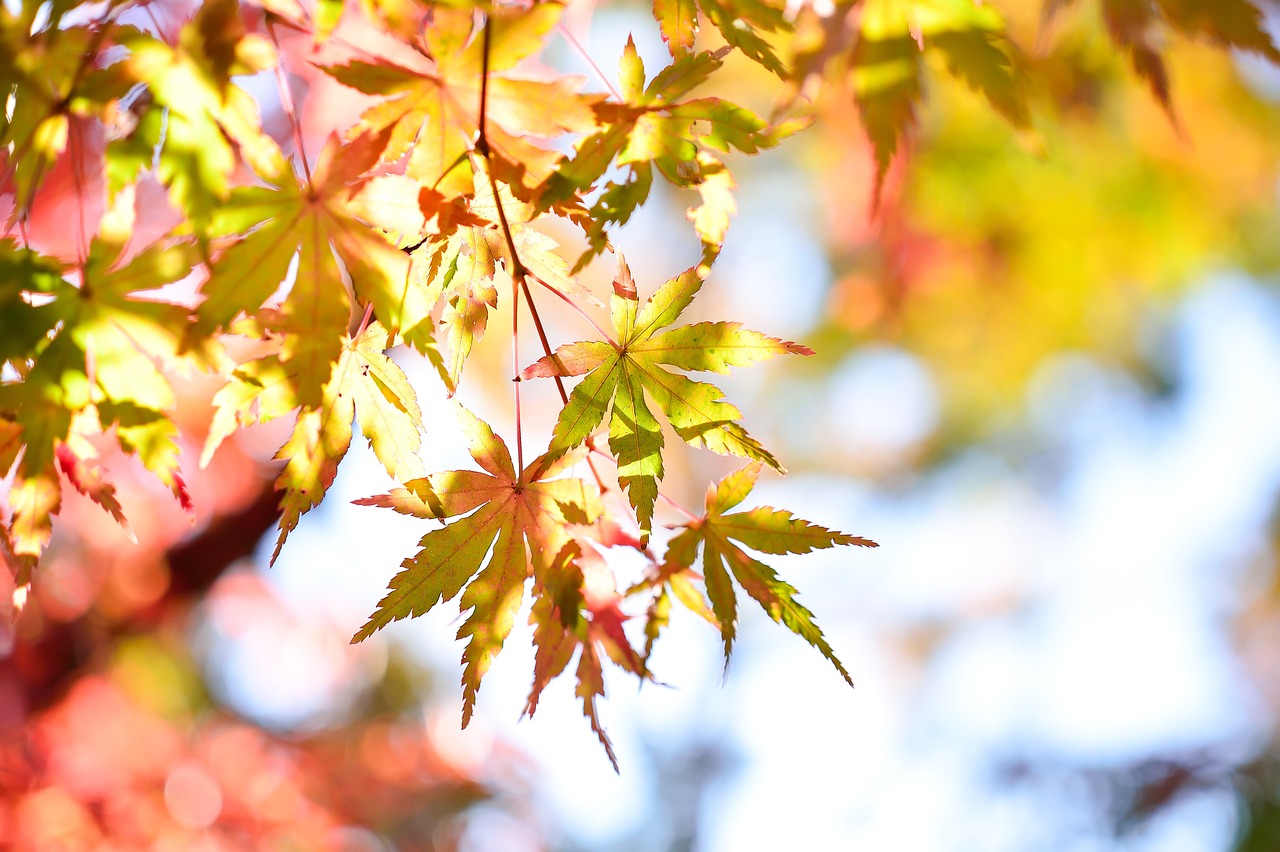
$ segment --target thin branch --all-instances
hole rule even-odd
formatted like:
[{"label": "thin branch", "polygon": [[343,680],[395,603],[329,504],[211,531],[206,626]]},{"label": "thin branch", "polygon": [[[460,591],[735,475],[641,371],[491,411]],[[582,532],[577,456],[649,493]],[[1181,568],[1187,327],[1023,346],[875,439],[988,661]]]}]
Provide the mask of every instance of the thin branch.
[{"label": "thin branch", "polygon": [[277,55],[275,70],[282,107],[289,121],[294,138],[295,146],[297,155],[301,161],[308,187],[312,187],[312,176],[303,141],[299,119],[281,60],[280,45],[275,30],[275,24],[268,19],[267,29]]},{"label": "thin branch", "polygon": [[[571,300],[530,272],[521,260],[490,163],[491,150],[487,134],[487,107],[489,60],[491,39],[490,20],[486,18],[483,31],[482,71],[480,113],[474,151],[485,158],[484,169],[492,193],[501,231],[512,261],[512,331],[513,367],[516,421],[517,455],[520,471],[524,470],[522,442],[521,399],[521,384],[518,380],[519,373],[518,332],[519,294],[523,291],[544,352],[550,358],[553,352],[528,285],[528,278],[532,278],[573,304]],[[554,376],[555,383],[563,403],[567,405],[569,397],[561,376]],[[587,462],[601,492],[605,492],[607,487],[595,466],[588,457]]]},{"label": "thin branch", "polygon": [[688,520],[696,522],[702,520],[686,509],[674,500],[659,490],[656,497],[680,513],[685,516]]},{"label": "thin branch", "polygon": [[77,198],[76,247],[77,255],[83,264],[88,258],[89,250],[85,209],[85,177],[83,160],[76,157],[76,150],[78,146],[81,159],[85,153],[83,127],[69,118],[70,130],[67,153],[71,158],[71,166],[73,186]]},{"label": "thin branch", "polygon": [[[513,375],[519,375],[519,297],[524,268],[515,249],[509,224],[499,195],[497,183],[488,162],[490,151],[487,135],[487,109],[491,32],[490,19],[486,15],[482,35],[482,57],[479,119],[474,151],[485,158],[485,172],[492,192],[502,232],[512,255],[512,345]],[[524,469],[523,450],[521,392],[519,383],[514,383],[514,395],[516,426],[517,464],[522,477]]]},{"label": "thin branch", "polygon": [[557,22],[557,29],[566,40],[590,67],[616,100],[623,102],[623,98],[607,76],[591,56],[572,34],[568,28],[563,22]]},{"label": "thin branch", "polygon": [[363,317],[356,332],[352,337],[352,340],[355,340],[362,336],[369,324],[373,313],[373,304],[371,300],[365,307]]},{"label": "thin branch", "polygon": [[616,348],[617,344],[608,332],[603,329],[585,310],[568,296],[556,287],[535,274],[528,273],[533,280],[568,304],[593,327],[600,336]]}]

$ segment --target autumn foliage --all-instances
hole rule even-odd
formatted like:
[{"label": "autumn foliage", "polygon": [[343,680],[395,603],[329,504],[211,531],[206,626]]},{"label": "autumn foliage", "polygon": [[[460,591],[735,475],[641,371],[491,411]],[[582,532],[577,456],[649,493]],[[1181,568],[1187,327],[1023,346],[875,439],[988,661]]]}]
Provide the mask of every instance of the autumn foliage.
[{"label": "autumn foliage", "polygon": [[[254,425],[288,417],[292,431],[279,449],[277,556],[302,516],[321,502],[358,429],[396,486],[359,502],[423,519],[425,534],[354,641],[457,597],[462,611],[464,723],[528,593],[537,655],[528,713],[549,681],[572,668],[586,716],[613,757],[596,709],[607,661],[643,680],[674,601],[706,618],[722,636],[726,659],[735,639],[741,593],[827,658],[853,682],[792,586],[756,556],[875,544],[766,506],[739,510],[763,470],[784,467],[743,425],[744,414],[714,385],[686,373],[719,373],[811,349],[731,320],[687,321],[682,315],[715,274],[735,210],[733,164],[786,141],[813,122],[812,102],[836,98],[854,106],[868,143],[874,184],[862,203],[879,204],[933,79],[956,78],[1017,132],[1033,133],[1035,99],[1046,83],[995,5],[963,0],[843,0],[824,8],[761,0],[654,0],[654,24],[670,51],[664,67],[646,68],[632,40],[618,58],[617,87],[536,65],[566,14],[563,3],[416,2],[412,0],[212,2],[195,5],[126,2],[0,6],[0,86],[9,98],[0,134],[5,236],[0,242],[0,466],[11,478],[0,542],[19,589],[36,577],[68,488],[92,500],[127,530],[130,521],[100,455],[134,456],[187,512],[197,513],[175,419],[175,386],[195,375],[217,376],[200,464],[210,464],[224,439]],[[1180,120],[1160,46],[1171,31],[1279,59],[1258,7],[1245,0],[1100,1],[1105,30],[1175,125]],[[421,358],[452,396],[483,346],[540,352],[509,367],[515,401],[509,441],[458,403],[455,423],[427,423],[403,364]],[[656,180],[689,193],[688,219],[700,256],[662,281],[635,281],[610,236],[649,200]],[[741,461],[692,512],[663,492],[664,460],[677,442]],[[757,66],[775,79],[769,116],[706,92],[724,77],[730,60]],[[351,110],[318,145],[294,94],[294,79],[350,97]],[[553,385],[561,403],[547,447],[524,447],[523,385]],[[421,457],[424,433],[458,430],[478,469],[428,472]],[[551,341],[539,308],[565,302],[584,320],[583,340]],[[644,581],[620,590],[605,555],[618,546],[636,551],[650,567]],[[579,275],[611,252],[612,287],[597,293]],[[1046,38],[1069,3],[1047,0],[1042,27]],[[500,305],[512,327],[500,335],[489,323]],[[278,106],[278,121],[264,121],[264,98]]]}]

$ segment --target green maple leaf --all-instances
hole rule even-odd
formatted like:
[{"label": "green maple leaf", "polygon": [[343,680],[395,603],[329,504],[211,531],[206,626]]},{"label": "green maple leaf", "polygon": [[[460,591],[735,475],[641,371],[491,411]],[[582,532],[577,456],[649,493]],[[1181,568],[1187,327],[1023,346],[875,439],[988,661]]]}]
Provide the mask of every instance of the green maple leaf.
[{"label": "green maple leaf", "polygon": [[[362,432],[389,475],[400,481],[419,479],[424,472],[420,457],[422,416],[413,390],[401,368],[383,353],[388,343],[387,331],[374,322],[356,339],[347,338],[337,364],[323,390],[321,405],[301,409],[292,435],[275,456],[286,463],[275,483],[285,493],[281,503],[280,532],[271,562],[277,558],[289,533],[295,528],[302,515],[319,503],[336,476],[337,468],[352,442],[352,419],[357,416]],[[214,398],[218,409],[205,451],[205,459],[235,426],[270,419],[297,405],[279,361],[270,357],[237,372],[230,383]]]},{"label": "green maple leaf", "polygon": [[[39,184],[56,159],[67,151],[71,137],[72,119],[106,117],[117,98],[125,94],[133,83],[116,67],[98,67],[97,53],[114,36],[128,31],[107,23],[101,28],[51,26],[33,34],[32,21],[5,8],[0,9],[0,88],[12,99],[0,116],[0,162],[5,170],[0,184],[13,180],[16,213],[25,210]],[[101,169],[100,162],[87,168]]]},{"label": "green maple leaf", "polygon": [[281,308],[280,329],[285,333],[281,358],[295,379],[298,403],[308,408],[320,408],[322,392],[342,351],[353,308],[344,271],[356,296],[373,304],[377,319],[442,368],[432,335],[431,308],[423,290],[409,275],[409,258],[358,218],[350,207],[362,184],[361,176],[377,162],[390,133],[366,134],[344,147],[332,138],[320,155],[311,179],[300,181],[281,159],[267,187],[237,188],[219,214],[218,228],[225,234],[254,228],[221,253],[201,291],[206,295],[189,338],[195,339],[229,323],[242,311],[255,312],[279,287],[297,256],[292,287]]},{"label": "green maple leaf", "polygon": [[621,258],[611,304],[612,324],[618,340],[581,342],[565,345],[526,368],[518,377],[584,376],[558,417],[548,453],[561,454],[583,443],[610,412],[609,446],[618,463],[618,475],[646,536],[650,532],[658,481],[663,477],[662,452],[664,441],[661,428],[646,399],[652,399],[679,436],[690,445],[761,461],[781,471],[778,461],[736,422],[742,412],[722,400],[723,392],[711,384],[693,381],[664,367],[721,373],[783,354],[813,354],[808,348],[746,329],[734,322],[704,322],[662,330],[673,323],[690,303],[704,282],[696,266],[669,280],[641,307],[628,267]]},{"label": "green maple leaf", "polygon": [[32,358],[56,323],[56,318],[42,306],[33,305],[31,297],[35,293],[50,294],[65,286],[62,278],[64,270],[60,264],[29,249],[17,246],[11,238],[0,239],[0,364],[12,362],[20,363]]},{"label": "green maple leaf", "polygon": [[[876,542],[830,530],[794,517],[790,512],[766,507],[728,513],[749,494],[762,468],[757,462],[731,474],[707,490],[705,516],[682,525],[683,529],[669,542],[658,582],[668,581],[690,571],[696,563],[698,550],[702,551],[701,568],[706,590],[724,642],[726,666],[732,649],[738,616],[733,580],[775,620],[806,640],[834,665],[843,678],[852,685],[849,673],[837,658],[807,609],[795,599],[796,590],[778,577],[776,572],[747,553],[742,547],[766,554],[800,554],[841,545],[876,547]],[[660,623],[652,630],[655,636]]]},{"label": "green maple leaf", "polygon": [[792,120],[771,126],[754,112],[719,98],[686,98],[721,65],[730,48],[696,53],[684,52],[645,86],[645,68],[633,41],[629,39],[620,62],[620,79],[624,103],[604,103],[596,107],[602,129],[580,140],[573,155],[560,162],[540,202],[548,210],[593,188],[613,163],[630,168],[629,180],[607,181],[583,221],[591,247],[576,263],[577,270],[607,246],[605,230],[610,223],[624,224],[649,195],[654,167],[671,185],[700,190],[704,205],[690,214],[710,257],[719,250],[732,209],[732,176],[711,150],[728,153],[732,148],[750,154],[772,147],[806,123]]},{"label": "green maple leaf", "polygon": [[231,83],[232,74],[251,74],[273,67],[276,53],[263,37],[247,33],[235,0],[216,0],[202,4],[193,19],[180,30],[175,45],[137,30],[123,30],[118,40],[130,51],[122,66],[131,79],[145,84],[155,104],[140,113],[134,130],[107,146],[108,176],[112,190],[132,181],[155,162],[157,176],[168,189],[175,203],[186,213],[196,234],[203,239],[220,207],[230,196],[232,175],[242,158],[257,171],[270,174],[281,153],[276,143],[262,131],[255,101],[246,91]]},{"label": "green maple leaf", "polygon": [[849,55],[854,93],[862,124],[872,145],[877,168],[875,198],[878,203],[882,182],[905,136],[915,124],[916,111],[924,93],[926,61],[937,56],[951,74],[985,97],[991,106],[1015,127],[1028,128],[1030,117],[1016,73],[1016,51],[1007,36],[1005,20],[995,8],[974,5],[970,0],[875,0],[864,6],[856,23],[856,31],[836,35],[852,45]]},{"label": "green maple leaf", "polygon": [[[460,406],[455,406],[474,459],[485,472],[464,470],[439,473],[409,483],[389,494],[357,501],[361,505],[379,505],[422,518],[460,517],[442,529],[430,531],[420,540],[420,553],[402,563],[403,570],[390,581],[388,593],[352,641],[357,643],[394,621],[423,614],[461,593],[460,607],[471,612],[458,630],[458,638],[469,640],[463,655],[464,726],[469,722],[480,683],[513,626],[531,568],[535,576],[546,577],[552,559],[569,541],[565,515],[566,507],[577,507],[577,513],[592,519],[600,512],[596,490],[577,478],[550,479],[565,469],[568,459],[556,462],[543,455],[517,474],[506,446],[487,425]],[[428,495],[437,495],[439,505],[433,506]]]},{"label": "green maple leaf", "polygon": [[[123,263],[121,259],[134,225],[133,198],[123,193],[103,218],[85,261],[76,268],[60,268],[22,252],[8,258],[12,269],[32,273],[31,277],[0,289],[0,309],[29,324],[25,334],[17,336],[27,350],[2,346],[6,358],[35,362],[23,370],[22,381],[0,385],[0,411],[13,412],[13,418],[21,427],[25,451],[19,477],[56,477],[54,462],[58,447],[69,438],[74,418],[96,406],[96,418],[105,426],[115,425],[117,440],[124,451],[132,453],[189,509],[189,500],[178,466],[177,427],[169,414],[176,400],[166,370],[175,366],[208,366],[221,360],[220,349],[211,343],[184,355],[180,352],[182,330],[189,316],[186,308],[145,295],[186,276],[197,260],[193,245],[181,243],[157,243]],[[52,300],[37,307],[20,305],[22,292],[38,292]],[[64,454],[62,466],[72,480],[81,469]],[[87,489],[103,495],[107,492],[92,483],[91,471],[83,470]],[[32,505],[53,505],[48,499]]]}]

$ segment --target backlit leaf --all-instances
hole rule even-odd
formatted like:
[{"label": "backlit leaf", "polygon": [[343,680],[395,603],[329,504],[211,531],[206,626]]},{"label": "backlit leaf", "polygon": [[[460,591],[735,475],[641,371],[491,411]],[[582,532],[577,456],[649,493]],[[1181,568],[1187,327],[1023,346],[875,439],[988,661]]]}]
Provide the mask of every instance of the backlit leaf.
[{"label": "backlit leaf", "polygon": [[813,620],[812,614],[795,599],[796,590],[778,577],[776,572],[747,553],[741,546],[766,554],[801,553],[843,545],[875,547],[876,543],[864,538],[847,535],[793,517],[790,512],[762,507],[743,512],[724,514],[744,498],[760,472],[761,464],[755,463],[729,476],[708,491],[705,516],[682,525],[682,531],[669,543],[665,562],[658,576],[658,583],[693,570],[699,548],[702,554],[701,568],[705,586],[723,638],[727,666],[738,619],[736,583],[774,620],[806,640],[834,665],[843,678],[852,685],[852,679]]},{"label": "backlit leaf", "polygon": [[[556,422],[549,453],[557,456],[582,443],[610,411],[609,446],[618,463],[618,473],[646,536],[650,529],[658,482],[662,477],[663,433],[646,400],[651,398],[680,437],[688,443],[717,452],[759,460],[780,469],[778,461],[735,422],[742,414],[711,384],[695,382],[662,367],[667,364],[681,369],[726,372],[730,366],[744,366],[782,354],[813,354],[803,346],[744,329],[735,323],[686,325],[664,331],[690,303],[704,282],[695,267],[665,283],[641,308],[634,287],[616,286],[612,302],[616,341],[569,343],[525,369],[519,378],[584,375]],[[629,271],[621,264],[619,281],[629,280]]]},{"label": "backlit leaf", "polygon": [[[486,472],[454,471],[425,477],[430,489],[441,496],[443,515],[456,518],[447,527],[429,532],[420,541],[420,553],[405,561],[370,620],[351,640],[357,643],[394,620],[421,615],[461,593],[461,609],[470,611],[457,634],[469,641],[463,655],[464,726],[470,721],[479,685],[511,630],[529,575],[546,576],[554,556],[569,542],[564,507],[574,507],[588,519],[600,513],[596,490],[577,478],[549,478],[559,472],[548,457],[539,457],[517,475],[505,443],[485,424],[458,405],[455,408],[473,457]],[[361,503],[407,508],[411,514],[419,514],[406,495],[388,495]]]}]

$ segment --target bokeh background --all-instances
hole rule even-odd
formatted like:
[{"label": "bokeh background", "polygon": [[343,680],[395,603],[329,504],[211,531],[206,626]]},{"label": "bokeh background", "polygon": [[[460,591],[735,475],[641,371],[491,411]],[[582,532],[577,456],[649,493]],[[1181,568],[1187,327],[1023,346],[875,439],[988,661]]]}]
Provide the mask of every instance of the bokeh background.
[{"label": "bokeh background", "polygon": [[[847,91],[817,95],[818,124],[778,150],[736,162],[739,214],[697,311],[810,344],[819,354],[740,373],[726,384],[751,429],[788,464],[790,476],[762,481],[757,499],[880,543],[879,550],[778,559],[856,680],[851,691],[805,643],[748,609],[727,672],[713,630],[679,612],[652,660],[661,685],[611,679],[602,713],[622,767],[615,775],[565,682],[551,685],[535,719],[519,720],[531,669],[530,629],[519,624],[487,679],[472,726],[460,732],[456,610],[397,624],[356,648],[346,644],[423,531],[419,522],[350,503],[390,485],[358,440],[324,504],[306,517],[272,570],[260,536],[274,524],[271,458],[288,425],[239,434],[190,482],[199,512],[194,526],[140,470],[112,463],[140,544],[131,542],[96,507],[71,499],[28,605],[0,649],[0,842],[34,849],[653,850],[1274,850],[1280,848],[1280,580],[1276,577],[1280,483],[1280,72],[1261,60],[1174,37],[1168,45],[1176,116],[1170,118],[1107,40],[1093,4],[1078,4],[1045,29],[1033,4],[1001,3],[1042,87],[1031,93],[1034,130],[1015,132],[964,86],[934,72],[907,158],[891,170],[879,210],[872,215],[873,162]],[[666,54],[642,8],[579,5],[540,61],[602,89],[583,53],[608,73],[631,33],[652,73]],[[693,199],[656,186],[654,199],[617,237],[644,292],[696,261],[699,249],[683,218]],[[357,115],[349,93],[299,63],[291,79],[314,145]],[[484,417],[510,417],[508,354],[494,341],[468,370],[463,399]],[[425,405],[430,469],[468,465],[433,376],[406,360]],[[729,466],[691,452],[672,459],[667,483],[686,505]],[[180,411],[193,470],[217,381],[194,378]],[[779,95],[766,73],[743,62],[723,93],[767,113]],[[272,80],[244,79],[268,121],[285,128]],[[573,315],[551,316],[553,339],[590,334]],[[154,4],[145,26],[166,27],[182,5]],[[530,394],[548,433],[555,401]],[[360,35],[340,29],[329,51]],[[586,281],[607,287],[604,263]]]}]

